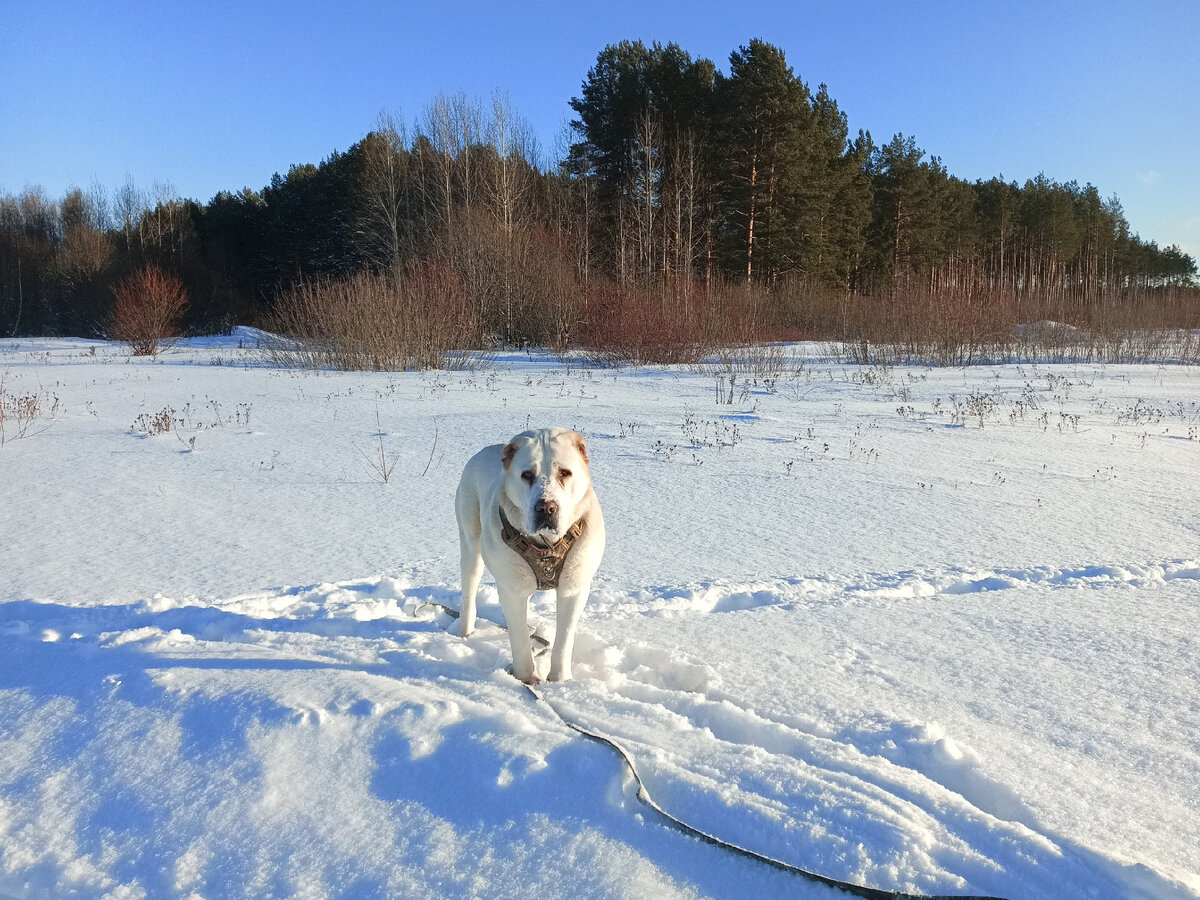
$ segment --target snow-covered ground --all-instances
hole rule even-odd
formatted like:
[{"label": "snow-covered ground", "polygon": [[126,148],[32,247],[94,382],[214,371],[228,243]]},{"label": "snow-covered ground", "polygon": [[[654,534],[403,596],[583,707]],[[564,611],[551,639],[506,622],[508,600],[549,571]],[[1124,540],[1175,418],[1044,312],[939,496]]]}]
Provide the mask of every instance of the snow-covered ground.
[{"label": "snow-covered ground", "polygon": [[[461,465],[474,450],[531,426],[562,424],[585,434],[609,531],[608,551],[580,629],[573,683],[545,686],[544,695],[565,718],[617,739],[631,752],[655,800],[674,815],[731,842],[838,879],[900,891],[1021,897],[1200,897],[1200,373],[1194,367],[1039,365],[949,369],[844,367],[801,345],[796,364],[774,380],[719,380],[714,369],[597,370],[543,356],[507,355],[476,373],[309,373],[261,367],[244,333],[181,343],[154,362],[131,360],[119,346],[70,339],[0,342],[0,389],[10,403],[0,455],[0,895],[12,897],[833,897],[836,893],[672,830],[637,800],[626,769],[611,749],[580,736],[505,673],[509,652],[493,587],[484,586],[481,630],[463,641],[439,605],[458,606],[457,547],[451,500]],[[534,596],[544,631],[553,630],[552,596]],[[13,403],[33,397],[37,418],[19,421]]]}]

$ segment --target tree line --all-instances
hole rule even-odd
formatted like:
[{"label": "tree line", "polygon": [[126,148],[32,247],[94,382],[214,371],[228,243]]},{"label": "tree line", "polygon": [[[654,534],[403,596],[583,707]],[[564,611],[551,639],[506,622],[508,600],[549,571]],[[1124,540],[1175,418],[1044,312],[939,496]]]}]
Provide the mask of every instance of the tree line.
[{"label": "tree line", "polygon": [[846,117],[823,84],[814,91],[789,67],[782,49],[755,39],[731,54],[727,72],[673,44],[624,42],[603,48],[573,99],[572,141],[555,160],[545,158],[528,124],[500,93],[487,102],[461,95],[436,97],[412,126],[384,113],[361,141],[316,163],[295,164],[260,190],[222,191],[206,203],[178,197],[168,186],[73,189],[55,201],[36,188],[0,197],[0,335],[107,333],[114,303],[111,285],[148,264],[173,273],[188,290],[188,327],[205,331],[237,322],[260,322],[298,286],[374,273],[454,280],[489,338],[510,342],[570,342],[578,317],[546,322],[545,310],[560,310],[572,295],[600,304],[615,295],[692,310],[738,286],[765,303],[787,296],[797,324],[813,325],[794,309],[806,293],[897,300],[918,291],[1087,303],[1176,288],[1195,294],[1196,261],[1174,246],[1162,248],[1132,232],[1116,197],[1104,199],[1096,187],[1039,176],[1024,182],[960,179],[903,133],[877,145],[868,131],[850,135]]},{"label": "tree line", "polygon": [[913,137],[900,134],[878,146],[867,131],[850,137],[846,117],[823,84],[814,92],[790,69],[780,48],[756,39],[732,53],[727,76],[706,59],[693,59],[676,45],[646,47],[633,41],[607,47],[587,75],[581,96],[571,100],[578,137],[564,168],[595,197],[595,209],[588,223],[601,268],[618,278],[733,278],[769,286],[797,277],[853,291],[920,280],[957,286],[974,283],[1021,292],[1089,292],[1132,285],[1184,283],[1195,274],[1195,262],[1176,247],[1161,249],[1132,233],[1116,198],[1102,199],[1095,186],[1055,182],[1042,175],[1021,185],[998,178],[969,182],[951,175],[937,157],[927,157]]}]

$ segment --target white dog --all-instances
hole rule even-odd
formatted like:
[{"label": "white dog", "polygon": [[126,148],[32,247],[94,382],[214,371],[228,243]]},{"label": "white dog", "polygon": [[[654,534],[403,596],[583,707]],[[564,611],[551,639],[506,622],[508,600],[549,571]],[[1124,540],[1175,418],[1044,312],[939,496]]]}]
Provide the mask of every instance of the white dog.
[{"label": "white dog", "polygon": [[556,589],[556,626],[549,673],[550,681],[569,680],[575,631],[605,547],[605,525],[592,485],[584,438],[572,431],[557,427],[520,433],[506,444],[486,447],[468,460],[456,493],[455,506],[460,538],[462,593],[459,634],[465,637],[474,630],[476,593],[485,563],[495,580],[511,643],[514,675],[528,685],[538,682],[527,623],[528,601],[536,590]]}]

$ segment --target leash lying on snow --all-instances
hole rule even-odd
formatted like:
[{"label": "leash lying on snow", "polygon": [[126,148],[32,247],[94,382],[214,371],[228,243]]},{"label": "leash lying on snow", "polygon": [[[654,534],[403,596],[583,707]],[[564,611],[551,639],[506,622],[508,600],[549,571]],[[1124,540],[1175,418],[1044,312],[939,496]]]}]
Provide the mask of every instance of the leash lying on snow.
[{"label": "leash lying on snow", "polygon": [[[917,894],[873,888],[839,880],[813,872],[729,842],[682,821],[664,809],[652,798],[630,753],[613,738],[587,728],[568,719],[535,686],[526,684],[525,688],[535,701],[544,705],[567,727],[586,738],[609,747],[620,757],[637,785],[637,799],[654,812],[674,829],[710,844],[819,884],[869,900],[1001,900],[1001,898],[973,895],[937,895]],[[435,606],[457,619],[460,612],[435,601],[424,601],[416,607]],[[535,633],[531,638],[543,646],[549,646],[549,642]]]}]

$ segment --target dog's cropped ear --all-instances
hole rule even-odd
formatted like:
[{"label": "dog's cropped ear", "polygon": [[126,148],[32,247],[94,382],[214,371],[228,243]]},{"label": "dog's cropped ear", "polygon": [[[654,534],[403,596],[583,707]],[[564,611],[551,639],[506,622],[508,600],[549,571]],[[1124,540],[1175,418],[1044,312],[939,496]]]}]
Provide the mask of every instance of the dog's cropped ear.
[{"label": "dog's cropped ear", "polygon": [[504,469],[507,470],[516,452],[517,448],[515,442],[510,442],[502,449],[502,464]]},{"label": "dog's cropped ear", "polygon": [[573,444],[582,457],[585,463],[589,463],[586,447],[583,437],[577,433],[572,432],[571,439]]}]

